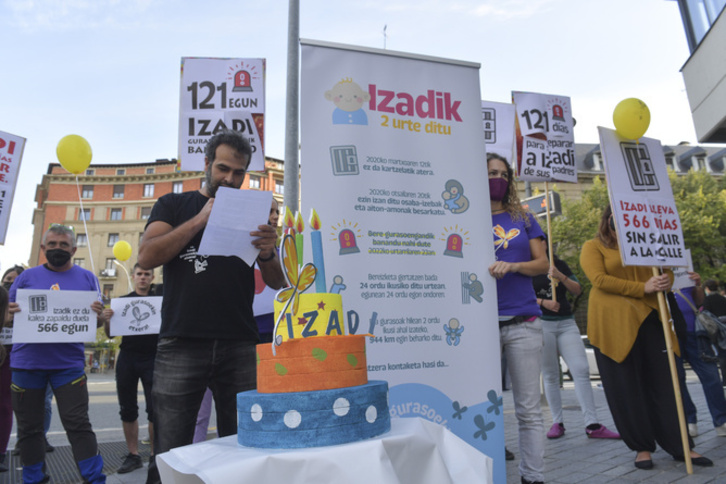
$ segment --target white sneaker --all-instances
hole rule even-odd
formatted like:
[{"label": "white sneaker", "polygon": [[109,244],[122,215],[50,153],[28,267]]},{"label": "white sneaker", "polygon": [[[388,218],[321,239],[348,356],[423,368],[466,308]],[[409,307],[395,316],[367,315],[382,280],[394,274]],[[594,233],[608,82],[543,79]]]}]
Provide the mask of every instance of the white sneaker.
[{"label": "white sneaker", "polygon": [[722,424],[722,425],[715,427],[716,434],[720,437],[726,437],[726,423]]},{"label": "white sneaker", "polygon": [[[698,436],[699,435],[697,423],[688,423],[687,425],[688,429],[688,433],[690,437],[694,438]],[[720,427],[717,427],[717,434],[720,428],[721,432],[725,432],[722,434],[726,436],[726,424],[725,424]]]}]

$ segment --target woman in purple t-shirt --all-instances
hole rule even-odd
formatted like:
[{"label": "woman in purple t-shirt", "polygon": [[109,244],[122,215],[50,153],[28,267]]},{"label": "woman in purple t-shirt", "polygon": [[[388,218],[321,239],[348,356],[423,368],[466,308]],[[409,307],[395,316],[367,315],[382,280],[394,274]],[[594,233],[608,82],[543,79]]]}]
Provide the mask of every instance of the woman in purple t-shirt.
[{"label": "woman in purple t-shirt", "polygon": [[541,356],[543,343],[541,313],[532,284],[532,277],[547,273],[549,266],[543,242],[544,234],[534,216],[523,207],[518,197],[512,169],[505,159],[491,153],[487,159],[496,262],[489,267],[490,274],[497,279],[498,307],[501,349],[511,378],[515,412],[519,426],[519,438],[521,459],[519,469],[523,484],[544,482],[544,431],[540,400],[540,390]]}]

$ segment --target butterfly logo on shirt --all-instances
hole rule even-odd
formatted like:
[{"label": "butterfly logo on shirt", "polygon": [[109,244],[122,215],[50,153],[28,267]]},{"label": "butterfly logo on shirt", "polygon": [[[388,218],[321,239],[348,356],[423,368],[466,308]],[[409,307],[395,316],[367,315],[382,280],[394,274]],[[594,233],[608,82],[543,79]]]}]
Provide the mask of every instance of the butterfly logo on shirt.
[{"label": "butterfly logo on shirt", "polygon": [[495,251],[501,248],[507,249],[510,241],[517,237],[521,231],[516,228],[507,231],[499,225],[495,225],[493,229],[494,235],[498,238],[495,241]]}]

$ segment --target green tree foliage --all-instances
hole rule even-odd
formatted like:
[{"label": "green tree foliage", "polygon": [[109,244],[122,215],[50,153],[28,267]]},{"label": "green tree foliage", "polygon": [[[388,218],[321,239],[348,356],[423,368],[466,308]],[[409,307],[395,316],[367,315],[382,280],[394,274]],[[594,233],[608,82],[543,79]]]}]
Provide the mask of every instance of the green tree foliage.
[{"label": "green tree foliage", "polygon": [[690,170],[685,176],[677,176],[673,171],[669,174],[675,200],[681,222],[684,239],[685,247],[691,251],[694,268],[704,280],[711,279],[726,281],[726,267],[724,263],[726,259],[726,192],[723,179],[719,180],[706,172]]}]

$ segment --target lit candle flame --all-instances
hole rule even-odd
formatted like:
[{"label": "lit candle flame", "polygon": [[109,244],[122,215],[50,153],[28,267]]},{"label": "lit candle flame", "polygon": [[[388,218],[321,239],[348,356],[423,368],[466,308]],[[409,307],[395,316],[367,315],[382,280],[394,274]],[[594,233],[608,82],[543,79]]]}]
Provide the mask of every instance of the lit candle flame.
[{"label": "lit candle flame", "polygon": [[319,217],[315,209],[311,209],[311,214],[309,220],[309,224],[312,230],[319,230],[321,227],[321,222]]},{"label": "lit candle flame", "polygon": [[301,215],[300,212],[297,212],[295,218],[295,228],[297,232],[298,233],[302,233],[304,229],[304,223]]}]

